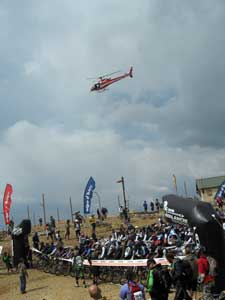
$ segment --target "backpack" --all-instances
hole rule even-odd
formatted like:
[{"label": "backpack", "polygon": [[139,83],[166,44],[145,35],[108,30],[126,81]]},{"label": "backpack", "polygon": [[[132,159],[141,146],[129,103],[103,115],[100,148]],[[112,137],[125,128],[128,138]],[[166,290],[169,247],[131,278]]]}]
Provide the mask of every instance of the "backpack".
[{"label": "backpack", "polygon": [[132,283],[128,282],[128,286],[131,293],[131,300],[144,300],[143,292],[141,290],[138,284],[136,283]]},{"label": "backpack", "polygon": [[193,273],[191,265],[187,260],[181,260],[179,259],[175,264],[175,270],[174,277],[175,281],[180,280],[182,281],[189,282],[191,281],[193,277]]},{"label": "backpack", "polygon": [[217,266],[217,262],[213,257],[209,256],[207,258],[209,265],[209,269],[207,275],[214,277],[217,275],[217,268],[218,270]]},{"label": "backpack", "polygon": [[172,280],[168,269],[160,268],[162,269],[160,269],[156,271],[157,275],[155,279],[156,279],[156,281],[157,289],[161,291],[169,291],[170,288],[172,283]]}]

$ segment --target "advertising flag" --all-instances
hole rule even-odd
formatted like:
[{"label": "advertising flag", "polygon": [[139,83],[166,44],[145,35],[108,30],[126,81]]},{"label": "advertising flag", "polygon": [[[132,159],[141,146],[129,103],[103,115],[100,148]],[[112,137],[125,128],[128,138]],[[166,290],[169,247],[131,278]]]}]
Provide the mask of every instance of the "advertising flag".
[{"label": "advertising flag", "polygon": [[219,188],[215,196],[215,198],[216,200],[221,199],[223,199],[225,195],[225,181],[224,181]]},{"label": "advertising flag", "polygon": [[93,178],[91,177],[90,177],[85,189],[84,194],[84,199],[83,197],[84,205],[84,214],[89,214],[90,212],[91,204],[91,200],[93,195],[93,191],[95,188],[95,182]]},{"label": "advertising flag", "polygon": [[4,196],[3,199],[3,210],[5,222],[6,225],[10,223],[10,218],[9,216],[11,204],[12,200],[11,202],[11,195],[13,191],[12,186],[9,184],[6,185]]},{"label": "advertising flag", "polygon": [[176,176],[173,174],[172,178],[173,176],[173,182],[176,193],[177,193],[177,183]]}]

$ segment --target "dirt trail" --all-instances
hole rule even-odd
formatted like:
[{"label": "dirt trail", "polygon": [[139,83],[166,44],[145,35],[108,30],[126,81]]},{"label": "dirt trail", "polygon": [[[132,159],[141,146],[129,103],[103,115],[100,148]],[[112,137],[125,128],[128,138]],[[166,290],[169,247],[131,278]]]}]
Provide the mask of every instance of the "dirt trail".
[{"label": "dirt trail", "polygon": [[[23,295],[20,294],[19,287],[19,278],[18,274],[12,274],[8,275],[1,270],[0,277],[0,300],[40,300],[44,299],[49,300],[73,300],[88,299],[88,292],[87,288],[79,287],[75,287],[75,282],[73,278],[69,276],[68,277],[51,275],[35,270],[28,270],[29,276],[27,283],[27,293]],[[118,296],[120,287],[119,285],[105,284],[100,285],[102,290],[102,294],[106,296],[110,300],[118,300]],[[91,284],[91,281],[88,281],[88,284]]]}]

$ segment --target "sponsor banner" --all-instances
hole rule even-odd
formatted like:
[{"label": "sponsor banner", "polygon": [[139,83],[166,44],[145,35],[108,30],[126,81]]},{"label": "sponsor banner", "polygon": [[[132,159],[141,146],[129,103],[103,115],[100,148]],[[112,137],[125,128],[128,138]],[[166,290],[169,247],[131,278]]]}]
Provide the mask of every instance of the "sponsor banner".
[{"label": "sponsor banner", "polygon": [[[94,266],[99,266],[104,267],[102,266],[113,267],[125,267],[143,266],[147,266],[147,259],[142,259],[144,260],[91,260],[91,265]],[[73,263],[73,259],[58,258],[56,259],[61,260]],[[88,260],[86,258],[83,263],[84,265],[89,266],[90,266],[90,264]]]},{"label": "sponsor banner", "polygon": [[154,258],[154,261],[158,264],[160,264],[164,266],[169,266],[170,264],[170,262],[165,258]]},{"label": "sponsor banner", "polygon": [[188,225],[188,221],[187,218],[185,218],[184,214],[176,212],[175,209],[168,207],[168,201],[164,201],[164,207],[165,213],[165,217],[171,221],[172,222],[177,223],[183,225]]},{"label": "sponsor banner", "polygon": [[4,215],[5,223],[7,226],[10,222],[10,218],[9,216],[11,204],[12,200],[11,202],[11,195],[13,191],[12,186],[9,184],[6,185],[4,196],[3,199],[3,211]]},{"label": "sponsor banner", "polygon": [[[125,266],[123,267],[131,266],[129,267],[140,266],[147,266],[147,259],[139,259],[137,260],[91,260],[91,265],[94,266],[106,266],[117,267],[117,266],[121,267]],[[90,265],[88,260],[84,260],[84,265]]]},{"label": "sponsor banner", "polygon": [[93,191],[95,188],[95,182],[93,178],[91,177],[90,177],[85,189],[84,194],[83,200],[84,208],[84,214],[90,214],[91,202],[92,197],[93,195]]}]

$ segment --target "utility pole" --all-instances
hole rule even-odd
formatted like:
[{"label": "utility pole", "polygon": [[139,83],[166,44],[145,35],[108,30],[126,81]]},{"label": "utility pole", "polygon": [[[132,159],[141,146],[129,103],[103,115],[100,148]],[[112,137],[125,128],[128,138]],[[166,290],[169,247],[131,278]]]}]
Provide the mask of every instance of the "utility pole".
[{"label": "utility pole", "polygon": [[58,224],[60,220],[59,213],[59,209],[57,207],[57,214]]},{"label": "utility pole", "polygon": [[117,200],[118,198],[118,206],[120,207],[121,206],[120,201],[120,199],[119,194]]},{"label": "utility pole", "polygon": [[70,204],[71,217],[72,223],[73,221],[73,213],[72,202],[71,197],[69,198]]},{"label": "utility pole", "polygon": [[184,188],[186,199],[188,195],[187,194],[187,188],[185,180],[184,183]]},{"label": "utility pole", "polygon": [[125,183],[124,178],[122,175],[121,180],[117,181],[117,183],[122,183],[123,196],[124,200],[124,208],[127,209],[127,203],[125,193]]},{"label": "utility pole", "polygon": [[43,209],[44,223],[46,226],[46,216],[45,203],[45,197],[43,193],[42,196],[42,205]]},{"label": "utility pole", "polygon": [[30,218],[30,216],[29,205],[27,205],[27,214],[29,220]]},{"label": "utility pole", "polygon": [[35,211],[33,213],[33,224],[35,227],[36,223]]}]

